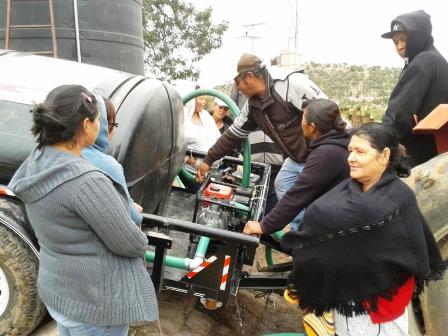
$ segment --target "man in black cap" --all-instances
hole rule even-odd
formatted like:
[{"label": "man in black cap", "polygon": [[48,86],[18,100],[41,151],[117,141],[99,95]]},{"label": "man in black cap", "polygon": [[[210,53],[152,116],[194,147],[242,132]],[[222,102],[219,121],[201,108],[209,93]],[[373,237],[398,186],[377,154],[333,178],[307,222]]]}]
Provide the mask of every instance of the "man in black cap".
[{"label": "man in black cap", "polygon": [[432,28],[430,17],[426,12],[421,10],[400,15],[392,21],[390,31],[382,35],[383,38],[392,39],[396,47],[397,53],[406,61],[398,82],[390,96],[387,109],[383,118],[383,122],[392,125],[399,134],[400,141],[406,148],[409,159],[410,168],[427,161],[437,155],[434,137],[430,135],[412,135],[412,130],[416,123],[425,117],[440,104],[448,102],[448,63],[433,45]]},{"label": "man in black cap", "polygon": [[[286,159],[275,181],[276,192],[279,200],[294,183],[302,170],[307,156],[307,145],[301,129],[302,109],[302,104],[305,100],[317,98],[326,98],[325,94],[306,75],[299,71],[288,71],[278,68],[268,69],[257,56],[245,53],[241,57],[237,65],[237,72],[234,78],[238,91],[248,97],[248,101],[242,109],[241,113],[230,127],[210,149],[198,170],[197,177],[199,181],[203,179],[211,164],[215,161],[230,153],[234,148],[240,148],[243,141],[252,132],[259,129],[268,135],[278,146]],[[301,221],[299,216],[296,222]]]}]

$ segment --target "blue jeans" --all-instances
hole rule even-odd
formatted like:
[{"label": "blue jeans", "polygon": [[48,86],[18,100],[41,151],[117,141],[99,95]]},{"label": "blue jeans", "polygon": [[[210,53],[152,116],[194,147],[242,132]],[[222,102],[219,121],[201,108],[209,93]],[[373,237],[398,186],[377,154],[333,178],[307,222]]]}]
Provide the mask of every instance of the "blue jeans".
[{"label": "blue jeans", "polygon": [[71,320],[47,306],[47,309],[52,318],[57,322],[59,332],[59,336],[128,336],[128,325],[108,326],[98,326],[81,322]]},{"label": "blue jeans", "polygon": [[[284,195],[294,184],[296,180],[302,171],[304,167],[304,163],[297,163],[288,157],[284,162],[275,180],[275,189],[277,197],[279,201]],[[292,229],[297,231],[300,226],[303,219],[304,213],[303,209],[292,221],[290,224]]]}]

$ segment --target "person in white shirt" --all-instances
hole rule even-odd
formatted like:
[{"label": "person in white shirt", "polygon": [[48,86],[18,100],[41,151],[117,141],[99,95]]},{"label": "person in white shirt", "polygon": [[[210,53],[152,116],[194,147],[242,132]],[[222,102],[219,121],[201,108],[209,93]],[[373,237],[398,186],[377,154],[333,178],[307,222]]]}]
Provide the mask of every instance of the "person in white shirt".
[{"label": "person in white shirt", "polygon": [[205,103],[205,98],[202,96],[195,98],[194,103],[188,103],[185,108],[184,138],[187,145],[187,149],[191,149],[206,152],[216,141],[221,135],[212,116],[211,116],[209,112],[204,109]]},{"label": "person in white shirt", "polygon": [[[203,96],[199,96],[185,105],[184,110],[184,139],[187,146],[187,153],[185,163],[185,168],[191,173],[195,175],[202,159],[195,157],[192,153],[188,151],[189,149],[198,151],[207,152],[210,147],[217,141],[221,134],[213,118],[208,111],[204,109],[205,103],[205,99]],[[200,185],[181,178],[182,182],[188,190],[195,193],[199,189]]]}]

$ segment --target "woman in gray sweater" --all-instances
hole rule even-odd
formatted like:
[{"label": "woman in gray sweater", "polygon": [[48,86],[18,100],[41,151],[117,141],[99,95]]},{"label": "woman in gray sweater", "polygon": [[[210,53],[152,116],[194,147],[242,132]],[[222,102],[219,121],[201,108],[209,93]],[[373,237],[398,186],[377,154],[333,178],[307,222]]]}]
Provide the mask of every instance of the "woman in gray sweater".
[{"label": "woman in gray sweater", "polygon": [[37,145],[16,173],[10,183],[9,188],[25,203],[28,216],[40,244],[40,263],[38,279],[38,292],[51,315],[58,323],[60,336],[108,335],[119,336],[127,335],[129,323],[139,321],[153,321],[158,319],[158,309],[154,288],[149,275],[143,264],[142,256],[147,246],[147,237],[130,219],[126,194],[119,184],[115,184],[103,173],[81,157],[81,150],[94,144],[99,131],[99,113],[95,96],[80,85],[64,85],[56,88],[48,94],[44,103],[37,106],[33,112],[33,133],[36,137]]}]

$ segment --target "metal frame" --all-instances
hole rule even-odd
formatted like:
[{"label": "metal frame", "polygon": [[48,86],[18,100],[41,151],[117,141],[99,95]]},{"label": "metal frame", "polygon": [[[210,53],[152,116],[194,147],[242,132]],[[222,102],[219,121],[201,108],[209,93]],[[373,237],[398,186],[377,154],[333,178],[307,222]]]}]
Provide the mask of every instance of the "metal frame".
[{"label": "metal frame", "polygon": [[[220,241],[223,245],[215,252],[216,261],[196,275],[195,277],[190,279],[185,275],[180,280],[166,279],[163,278],[164,270],[164,261],[166,250],[163,246],[166,243],[162,240],[167,240],[167,236],[163,234],[162,238],[154,237],[154,233],[148,231],[147,235],[152,239],[159,240],[156,244],[159,248],[156,252],[152,274],[152,278],[155,285],[159,291],[163,289],[189,293],[202,298],[203,297],[221,302],[224,304],[228,301],[230,291],[236,292],[239,282],[239,276],[242,266],[242,256],[246,254],[255,254],[255,249],[259,243],[259,238],[240,233],[219,229],[209,227],[204,225],[148,214],[143,214],[143,227],[156,227],[164,231],[168,231],[172,230],[209,237]],[[228,270],[228,279],[224,290],[220,289],[221,280],[224,264],[225,256],[230,256],[230,264]]]},{"label": "metal frame", "polygon": [[[262,273],[251,274],[242,271],[243,264],[253,264],[256,249],[261,241],[258,237],[247,235],[237,232],[214,228],[205,225],[171,218],[148,214],[143,214],[143,220],[142,224],[145,229],[156,228],[161,232],[156,233],[151,231],[147,233],[150,241],[156,246],[152,275],[153,281],[158,291],[165,290],[175,291],[217,301],[225,305],[228,301],[231,295],[235,295],[239,288],[269,291],[281,291],[289,285],[289,272],[291,265],[287,263],[271,269],[267,269]],[[190,271],[185,270],[185,275],[181,274],[175,279],[164,276],[166,250],[172,247],[172,241],[168,235],[171,230],[213,239],[218,242],[213,253],[214,261],[191,278],[187,276]],[[267,187],[269,183],[270,166],[265,164],[252,163],[251,170],[263,176],[259,184],[263,186],[254,204],[252,218],[260,221],[265,205]],[[221,286],[225,257],[230,258],[227,273],[227,281],[223,290]],[[225,156],[224,163],[241,164],[241,160]],[[202,199],[199,191],[198,201]]]}]

